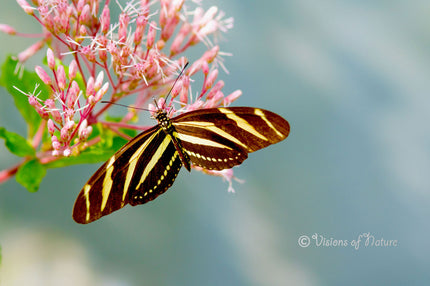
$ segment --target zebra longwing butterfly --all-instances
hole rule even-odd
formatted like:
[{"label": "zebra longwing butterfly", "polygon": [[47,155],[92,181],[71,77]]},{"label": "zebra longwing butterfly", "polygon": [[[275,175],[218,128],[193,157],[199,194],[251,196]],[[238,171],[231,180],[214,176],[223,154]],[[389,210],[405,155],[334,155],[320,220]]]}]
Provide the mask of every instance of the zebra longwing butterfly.
[{"label": "zebra longwing butterfly", "polygon": [[288,136],[290,129],[289,123],[282,117],[274,113],[263,109],[247,107],[225,107],[191,111],[170,119],[166,111],[160,108],[156,113],[157,125],[139,134],[119,150],[105,163],[101,166],[85,185],[79,194],[75,203],[73,213],[73,218],[77,223],[87,224],[113,212],[129,204],[133,206],[145,203],[154,199],[165,192],[173,183],[183,165],[189,172],[192,164],[211,170],[220,170],[227,169],[240,164],[247,158],[249,153],[279,142],[283,140]]}]

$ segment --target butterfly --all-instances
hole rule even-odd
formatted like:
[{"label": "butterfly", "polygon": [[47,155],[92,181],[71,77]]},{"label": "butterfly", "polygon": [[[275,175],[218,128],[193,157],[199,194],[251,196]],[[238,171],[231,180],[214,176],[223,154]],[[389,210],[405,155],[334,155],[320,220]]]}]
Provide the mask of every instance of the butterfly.
[{"label": "butterfly", "polygon": [[73,211],[73,218],[77,223],[86,224],[92,222],[121,208],[128,204],[135,206],[149,202],[165,192],[172,185],[183,165],[190,172],[192,164],[206,169],[213,170],[228,169],[240,164],[247,158],[248,154],[283,140],[289,135],[290,129],[289,123],[282,117],[270,111],[258,108],[246,107],[221,107],[189,111],[173,118],[168,118],[168,112],[160,107],[155,114],[158,124],[151,128],[139,134],[126,144],[98,169],[85,185],[77,197]]}]

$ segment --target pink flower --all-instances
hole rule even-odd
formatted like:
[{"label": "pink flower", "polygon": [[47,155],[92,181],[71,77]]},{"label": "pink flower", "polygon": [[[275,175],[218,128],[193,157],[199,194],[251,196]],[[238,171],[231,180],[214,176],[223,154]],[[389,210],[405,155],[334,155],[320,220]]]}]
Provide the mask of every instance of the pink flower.
[{"label": "pink flower", "polygon": [[[18,4],[41,24],[44,32],[41,39],[19,54],[18,59],[22,63],[46,46],[48,72],[40,66],[35,66],[36,73],[49,88],[48,99],[42,104],[35,93],[22,92],[28,97],[29,102],[42,117],[47,120],[46,128],[51,136],[52,143],[51,150],[53,155],[64,156],[76,155],[85,148],[99,141],[85,142],[92,131],[92,125],[102,120],[105,113],[112,107],[108,104],[99,104],[102,98],[115,103],[125,97],[133,98],[137,108],[149,108],[153,113],[158,107],[171,111],[170,116],[181,112],[230,104],[242,94],[239,90],[226,97],[222,91],[225,82],[218,79],[220,75],[219,66],[223,67],[220,48],[216,43],[217,34],[226,31],[232,27],[232,18],[224,19],[224,13],[214,6],[205,11],[201,6],[195,4],[196,0],[147,0],[115,1],[86,0],[32,1],[34,8],[24,0],[17,0]],[[192,46],[201,43],[204,49],[196,61],[190,61],[187,53]],[[138,110],[130,110],[123,118],[120,124],[128,125],[137,114]],[[190,66],[172,88],[180,70],[189,61]],[[0,24],[0,30],[10,34],[17,34],[12,27]],[[110,10],[116,4],[120,5],[121,12],[115,17],[111,15]],[[230,182],[235,177],[225,171],[222,176]],[[103,125],[113,130],[118,131],[118,124],[110,126],[108,121]],[[200,87],[196,87],[195,77],[204,79]],[[167,103],[164,98],[172,87],[171,94]],[[193,94],[192,89],[199,91]],[[70,63],[68,67],[64,63]]]}]

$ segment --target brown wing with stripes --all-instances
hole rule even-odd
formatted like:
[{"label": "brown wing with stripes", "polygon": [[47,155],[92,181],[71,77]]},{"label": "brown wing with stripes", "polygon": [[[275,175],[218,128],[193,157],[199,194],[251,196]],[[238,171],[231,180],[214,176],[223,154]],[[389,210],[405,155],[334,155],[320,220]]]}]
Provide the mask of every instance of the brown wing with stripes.
[{"label": "brown wing with stripes", "polygon": [[160,131],[158,135],[164,139],[160,140],[154,140],[145,155],[140,157],[138,165],[143,167],[141,171],[142,175],[133,177],[131,184],[131,190],[129,194],[129,203],[133,206],[145,203],[154,199],[165,192],[173,183],[177,176],[181,168],[182,164],[178,151],[175,147],[171,137],[162,131]]},{"label": "brown wing with stripes", "polygon": [[229,108],[220,108],[206,109],[189,112],[172,119],[172,123],[176,130],[183,147],[190,157],[192,163],[207,169],[220,170],[230,168],[243,162],[247,158],[247,154],[284,140],[289,134],[290,127],[288,122],[280,116],[272,112],[263,109],[246,107],[233,107]]},{"label": "brown wing with stripes", "polygon": [[[178,163],[176,159],[172,161],[172,166],[171,170],[160,185],[157,191],[153,190],[145,196],[144,189],[150,185],[150,181],[156,185],[161,175],[155,176],[153,171],[158,172],[158,167],[153,170],[158,158],[154,157],[165,151],[159,148],[167,148],[169,139],[158,125],[142,133],[126,144],[105,163],[101,166],[85,185],[79,194],[76,200],[73,211],[73,218],[76,222],[84,224],[89,223],[113,212],[123,207],[129,203],[133,205],[151,200],[165,191],[164,185],[169,179],[171,184],[176,176],[178,171]],[[140,198],[140,194],[145,197],[144,199]],[[175,154],[170,152],[172,158]],[[152,190],[148,187],[147,191]]]}]

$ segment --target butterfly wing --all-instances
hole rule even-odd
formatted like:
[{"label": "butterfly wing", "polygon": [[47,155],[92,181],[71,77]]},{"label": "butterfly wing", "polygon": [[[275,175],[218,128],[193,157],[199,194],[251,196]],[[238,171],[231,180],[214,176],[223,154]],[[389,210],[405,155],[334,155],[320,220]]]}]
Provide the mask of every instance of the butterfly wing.
[{"label": "butterfly wing", "polygon": [[144,203],[154,199],[160,194],[165,192],[172,183],[180,169],[181,163],[173,149],[170,137],[163,132],[158,125],[140,134],[125,145],[104,164],[95,173],[84,186],[77,198],[74,206],[73,217],[76,222],[84,224],[89,223],[113,212],[123,207],[127,204],[135,205]]},{"label": "butterfly wing", "polygon": [[170,134],[166,134],[165,132],[160,130],[157,135],[158,138],[152,142],[151,146],[149,146],[145,153],[139,160],[139,165],[144,166],[142,175],[132,178],[131,186],[132,186],[129,197],[129,203],[133,206],[145,203],[154,199],[163,193],[172,185],[180,170],[182,165],[178,151],[175,147]]},{"label": "butterfly wing", "polygon": [[198,110],[183,114],[171,120],[174,126],[182,143],[183,147],[191,159],[192,163],[207,169],[222,170],[241,164],[247,157],[249,153],[256,151],[260,149],[284,140],[289,134],[290,127],[288,122],[280,116],[272,112],[262,109],[247,107],[232,107],[230,108],[217,108]]}]

